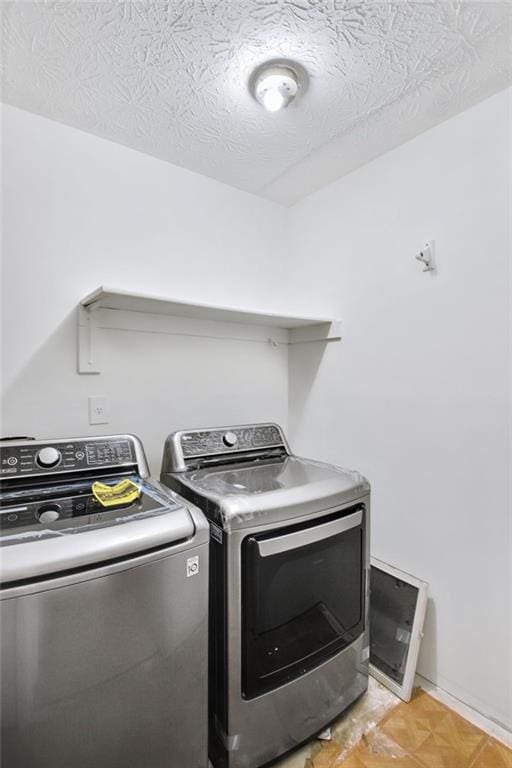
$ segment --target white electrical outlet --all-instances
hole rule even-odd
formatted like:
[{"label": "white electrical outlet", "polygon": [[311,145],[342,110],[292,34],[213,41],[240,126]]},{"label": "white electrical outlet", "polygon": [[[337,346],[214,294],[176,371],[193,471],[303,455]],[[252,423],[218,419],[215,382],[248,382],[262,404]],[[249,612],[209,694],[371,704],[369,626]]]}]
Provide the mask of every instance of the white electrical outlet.
[{"label": "white electrical outlet", "polygon": [[93,425],[98,424],[108,424],[110,421],[110,406],[108,397],[104,396],[96,396],[92,397],[89,397],[89,424]]}]

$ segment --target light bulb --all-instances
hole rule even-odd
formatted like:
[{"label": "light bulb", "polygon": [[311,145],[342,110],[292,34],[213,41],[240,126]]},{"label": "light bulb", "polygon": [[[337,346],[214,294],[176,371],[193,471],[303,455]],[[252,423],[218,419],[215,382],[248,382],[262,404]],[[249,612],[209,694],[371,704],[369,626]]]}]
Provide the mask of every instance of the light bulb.
[{"label": "light bulb", "polygon": [[276,112],[285,107],[294,99],[297,94],[299,85],[297,76],[294,70],[286,66],[278,66],[269,64],[263,66],[255,73],[251,87],[254,96],[264,107],[268,112]]},{"label": "light bulb", "polygon": [[266,109],[271,112],[275,112],[281,109],[285,104],[285,98],[279,89],[274,88],[270,88],[263,93],[262,98],[263,104]]}]

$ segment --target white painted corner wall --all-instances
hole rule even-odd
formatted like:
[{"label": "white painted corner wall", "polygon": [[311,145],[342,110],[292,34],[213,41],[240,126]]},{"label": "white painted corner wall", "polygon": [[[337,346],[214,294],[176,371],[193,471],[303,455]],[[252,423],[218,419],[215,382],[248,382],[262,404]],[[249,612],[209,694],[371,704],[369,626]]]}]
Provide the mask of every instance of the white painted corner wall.
[{"label": "white painted corner wall", "polygon": [[[344,318],[342,348],[328,347],[322,359],[317,350],[303,347],[290,350],[290,425],[294,450],[336,463],[355,467],[368,476],[372,485],[372,554],[429,582],[431,596],[418,672],[466,703],[512,729],[512,559],[510,478],[511,464],[510,423],[511,414],[510,341],[511,325],[511,141],[510,92],[505,91],[427,132],[300,202],[289,213],[289,233],[293,239],[289,289],[293,298],[310,296],[308,311],[332,312]],[[414,256],[426,240],[435,239],[438,272],[425,274]]]},{"label": "white painted corner wall", "polygon": [[[77,375],[76,311],[79,300],[101,285],[207,303],[236,304],[252,309],[282,309],[285,271],[282,207],[138,152],[12,107],[3,107],[3,198],[4,208],[3,263],[4,291],[2,305],[4,322],[2,434],[26,434],[46,437],[133,432],[143,439],[153,474],[159,474],[163,441],[170,431],[181,427],[274,420],[288,426],[287,348],[221,339],[112,331],[100,332],[104,365],[101,375]],[[111,424],[91,428],[88,423],[88,395],[107,395],[111,402]]]},{"label": "white painted corner wall", "polygon": [[[3,202],[3,434],[65,435],[131,431],[143,438],[153,472],[158,474],[162,442],[171,428],[275,419],[289,429],[295,451],[362,470],[373,486],[373,554],[430,582],[431,598],[419,672],[470,705],[512,728],[510,689],[511,662],[510,413],[510,129],[510,91],[500,93],[287,209],[121,146],[11,107],[4,107]],[[80,298],[101,284],[186,299],[295,314],[341,316],[342,343],[301,345],[290,348],[218,339],[105,331],[103,352],[108,363],[97,377],[76,374],[76,306]],[[88,426],[87,396],[97,394],[111,397],[112,419],[107,428]],[[413,255],[426,238],[435,238],[439,268],[436,275],[423,274]]]}]

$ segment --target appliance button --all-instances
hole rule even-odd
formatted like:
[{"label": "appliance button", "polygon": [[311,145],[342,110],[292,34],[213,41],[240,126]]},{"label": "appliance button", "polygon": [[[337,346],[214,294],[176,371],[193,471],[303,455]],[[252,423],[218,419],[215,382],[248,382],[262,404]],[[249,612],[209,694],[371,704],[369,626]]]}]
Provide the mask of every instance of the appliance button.
[{"label": "appliance button", "polygon": [[37,454],[36,460],[39,466],[46,468],[50,468],[55,466],[59,464],[61,460],[61,454],[56,448],[49,446],[51,447],[46,447],[40,450]]},{"label": "appliance button", "polygon": [[18,459],[14,456],[12,456],[7,459],[7,464],[10,466],[14,466],[18,463]]},{"label": "appliance button", "polygon": [[7,518],[7,519],[9,522],[13,522],[17,520],[18,518],[17,514],[9,514]]},{"label": "appliance button", "polygon": [[47,524],[54,522],[60,517],[60,506],[57,504],[47,504],[39,508],[37,515],[39,522]]},{"label": "appliance button", "polygon": [[233,447],[237,444],[238,440],[238,438],[236,434],[232,432],[226,432],[223,437],[223,441],[226,446],[229,447]]},{"label": "appliance button", "polygon": [[78,451],[75,453],[75,457],[77,460],[81,460],[83,459],[85,454],[84,453],[83,451]]}]

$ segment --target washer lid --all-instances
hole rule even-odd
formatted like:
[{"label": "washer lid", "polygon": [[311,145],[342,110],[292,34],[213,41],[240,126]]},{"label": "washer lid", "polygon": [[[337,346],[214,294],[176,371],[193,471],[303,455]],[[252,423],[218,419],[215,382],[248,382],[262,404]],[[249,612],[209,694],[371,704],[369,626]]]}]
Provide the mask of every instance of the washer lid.
[{"label": "washer lid", "polygon": [[[218,518],[227,530],[281,520],[321,511],[359,499],[370,491],[369,483],[360,473],[319,462],[287,455],[284,459],[253,462],[246,464],[238,463],[226,464],[213,468],[205,468],[174,474],[175,486],[214,503],[208,505],[208,514]],[[254,518],[265,518],[256,522]]]},{"label": "washer lid", "polygon": [[[43,513],[38,520],[40,502],[30,500],[26,504],[20,496],[2,507],[2,527],[0,539],[0,579],[3,584],[41,577],[96,564],[103,564],[113,559],[135,555],[156,547],[170,545],[193,538],[196,530],[191,513],[173,493],[158,489],[155,484],[143,481],[140,499],[129,505],[108,509],[86,508],[86,512],[55,518]],[[65,509],[65,502],[69,507],[69,496],[63,499],[54,496],[51,503],[42,506]],[[79,501],[85,501],[81,495]],[[18,521],[13,519],[18,514]]]}]

